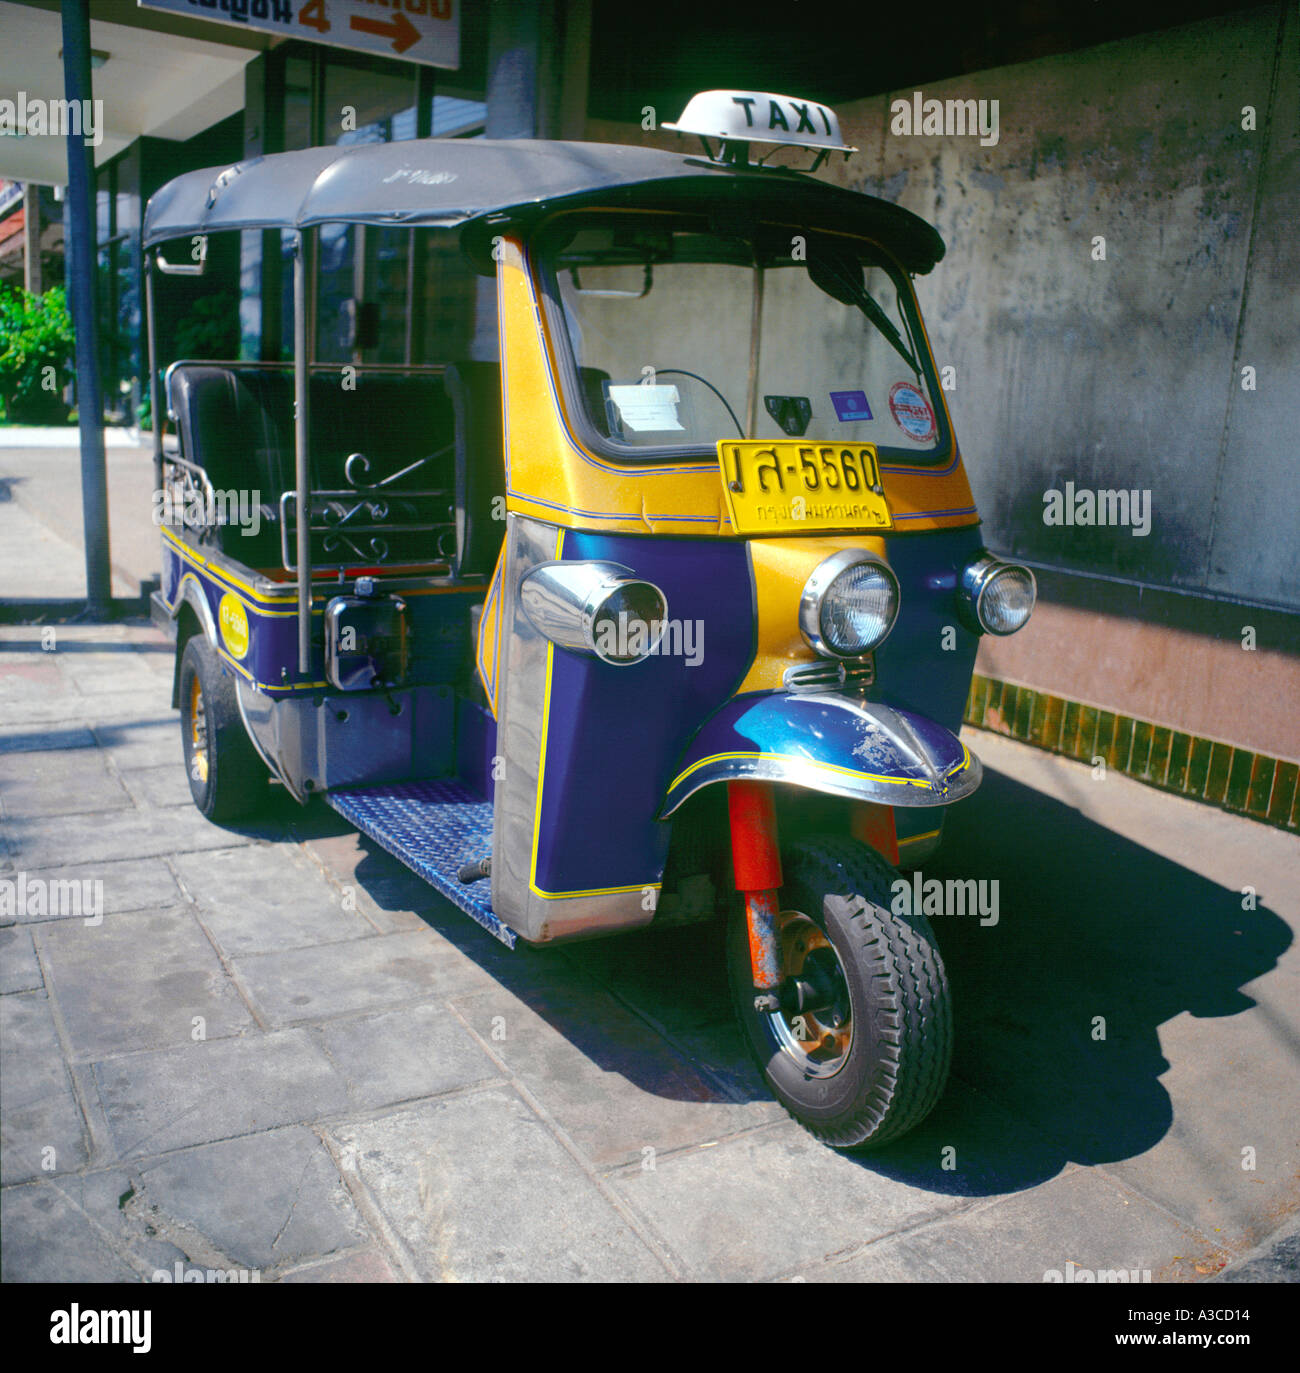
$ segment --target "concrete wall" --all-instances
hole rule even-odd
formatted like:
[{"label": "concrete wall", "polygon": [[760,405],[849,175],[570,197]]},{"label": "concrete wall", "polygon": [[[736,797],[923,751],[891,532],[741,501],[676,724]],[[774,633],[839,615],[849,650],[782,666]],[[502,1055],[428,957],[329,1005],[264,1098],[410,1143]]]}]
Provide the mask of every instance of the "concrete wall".
[{"label": "concrete wall", "polygon": [[[911,89],[838,106],[846,137],[861,153],[821,174],[904,205],[938,226],[949,247],[943,263],[916,284],[938,363],[957,369],[948,400],[991,547],[1043,566],[1040,608],[1027,630],[1009,640],[983,642],[978,669],[988,674],[1276,756],[1300,758],[1300,265],[1300,15],[1286,3],[925,86],[925,98],[999,101],[999,140],[987,147],[976,137],[891,134],[889,105]],[[1079,487],[1150,491],[1151,532],[1045,525],[1044,492]],[[682,147],[672,136],[592,120],[587,137]],[[1244,366],[1255,367],[1257,390],[1240,389]],[[1106,260],[1093,260],[1093,238],[1106,237]],[[1241,128],[1246,105],[1256,109],[1256,129]],[[1253,627],[1255,650],[1242,648],[1244,627]]]},{"label": "concrete wall", "polygon": [[[939,362],[958,369],[949,401],[991,542],[1008,552],[1064,568],[1123,576],[1144,583],[1214,592],[1300,610],[1300,502],[1293,496],[1300,452],[1300,190],[1300,21],[1288,3],[944,82],[924,89],[926,98],[999,100],[1000,141],[984,148],[977,137],[897,136],[889,131],[891,94],[841,108],[847,133],[864,151],[830,175],[905,205],[937,225],[949,247],[946,259],[919,288]],[[1151,490],[1152,532],[1137,538],[1126,528],[1065,528],[1044,525],[1044,491],[1076,487]],[[1255,367],[1258,390],[1241,390],[1240,367]],[[1256,108],[1256,130],[1242,130],[1242,106]],[[1106,261],[1093,261],[1093,236],[1105,236]]]}]

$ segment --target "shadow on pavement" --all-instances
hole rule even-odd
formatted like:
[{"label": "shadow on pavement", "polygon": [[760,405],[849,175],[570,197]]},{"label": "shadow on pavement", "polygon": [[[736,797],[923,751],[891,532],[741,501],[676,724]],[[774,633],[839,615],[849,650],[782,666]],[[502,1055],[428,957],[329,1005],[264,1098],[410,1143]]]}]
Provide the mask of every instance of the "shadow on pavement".
[{"label": "shadow on pavement", "polygon": [[[976,915],[931,917],[947,964],[956,1012],[954,1075],[943,1102],[923,1126],[897,1145],[856,1157],[863,1167],[934,1192],[983,1195],[1024,1189],[1058,1173],[1067,1163],[1100,1164],[1143,1154],[1164,1136],[1173,1120],[1158,1029],[1184,1012],[1199,1018],[1230,1017],[1257,1004],[1241,988],[1273,969],[1293,938],[1286,924],[1269,909],[1242,910],[1242,897],[1094,822],[1062,802],[989,769],[980,793],[951,812],[943,851],[924,868],[924,877],[998,880],[998,922],[984,927]],[[385,909],[419,911],[427,924],[474,959],[604,1070],[620,1073],[643,1090],[669,1098],[750,1100],[768,1097],[730,1016],[720,925],[654,930],[552,950],[506,950],[375,845],[357,867],[356,878]],[[682,1054],[661,1038],[601,1023],[602,987],[676,1041],[702,1075],[699,1087],[682,1075]],[[283,797],[284,814],[266,830],[292,827],[295,837],[349,833],[348,825],[320,803],[303,812]],[[947,1171],[940,1160],[951,1146],[960,1166]],[[1300,1058],[1293,1035],[1281,1047]]]}]

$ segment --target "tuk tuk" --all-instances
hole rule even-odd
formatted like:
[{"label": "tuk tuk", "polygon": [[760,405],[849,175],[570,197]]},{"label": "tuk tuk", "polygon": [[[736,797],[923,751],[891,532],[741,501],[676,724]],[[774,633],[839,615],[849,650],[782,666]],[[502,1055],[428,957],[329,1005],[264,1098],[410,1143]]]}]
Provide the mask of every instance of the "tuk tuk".
[{"label": "tuk tuk", "polygon": [[[176,639],[174,693],[193,801],[214,822],[253,814],[273,778],[302,803],[317,795],[507,945],[556,943],[652,926],[725,919],[733,1008],[771,1092],[814,1135],[835,1148],[876,1148],[917,1126],[945,1089],[953,1022],[943,962],[926,916],[895,897],[898,874],[936,852],[948,807],[976,790],[982,767],[958,736],[980,634],[1014,633],[1034,606],[1033,574],[987,552],[912,283],[945,252],[937,231],[902,207],[815,177],[826,157],[849,153],[831,109],[763,91],[696,95],[673,127],[703,150],[479,138],[310,148],[179,176],[151,198],[144,222],[153,414],[174,424],[174,442],[154,426],[162,575],[153,615]],[[160,372],[154,317],[158,274],[200,274],[221,232],[283,246],[287,327],[281,355],[253,361],[174,359]],[[446,349],[379,347],[364,275],[343,264],[344,299],[321,290],[342,235],[401,241],[406,302],[460,300],[471,324]],[[344,351],[318,343],[341,320]]]}]

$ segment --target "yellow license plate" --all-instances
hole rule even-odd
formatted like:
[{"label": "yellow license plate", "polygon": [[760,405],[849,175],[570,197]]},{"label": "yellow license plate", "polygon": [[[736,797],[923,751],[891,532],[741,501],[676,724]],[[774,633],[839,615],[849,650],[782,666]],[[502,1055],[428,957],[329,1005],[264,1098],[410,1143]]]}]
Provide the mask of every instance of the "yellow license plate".
[{"label": "yellow license plate", "polygon": [[883,491],[875,446],[867,444],[837,444],[794,441],[723,441],[717,444],[724,491],[733,528],[738,534],[809,533],[833,530],[880,530],[892,527],[892,517]]}]

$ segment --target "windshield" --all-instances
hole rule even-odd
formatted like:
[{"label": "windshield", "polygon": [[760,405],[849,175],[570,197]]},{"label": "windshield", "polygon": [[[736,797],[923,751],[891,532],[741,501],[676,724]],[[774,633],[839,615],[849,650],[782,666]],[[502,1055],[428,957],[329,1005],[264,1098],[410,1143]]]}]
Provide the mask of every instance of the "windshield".
[{"label": "windshield", "polygon": [[722,232],[693,220],[605,215],[563,219],[543,236],[538,250],[572,355],[561,362],[575,410],[580,410],[598,449],[628,461],[695,455],[721,440],[802,438],[875,444],[883,455],[921,464],[944,458],[949,438],[907,279],[879,250],[862,240],[758,226]]}]

